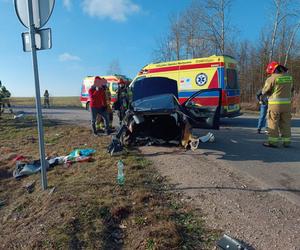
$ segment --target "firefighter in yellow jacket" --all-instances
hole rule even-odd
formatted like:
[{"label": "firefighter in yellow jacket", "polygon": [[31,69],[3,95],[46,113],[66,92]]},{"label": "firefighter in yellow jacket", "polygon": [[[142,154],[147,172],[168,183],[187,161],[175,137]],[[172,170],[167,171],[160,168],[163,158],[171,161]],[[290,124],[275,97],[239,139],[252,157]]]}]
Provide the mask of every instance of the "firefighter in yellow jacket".
[{"label": "firefighter in yellow jacket", "polygon": [[268,97],[268,133],[268,142],[265,142],[263,145],[267,147],[278,147],[281,142],[284,147],[289,147],[291,142],[291,101],[293,86],[293,78],[287,73],[288,69],[282,65],[274,61],[269,63],[266,70],[269,75],[262,90],[262,94]]}]

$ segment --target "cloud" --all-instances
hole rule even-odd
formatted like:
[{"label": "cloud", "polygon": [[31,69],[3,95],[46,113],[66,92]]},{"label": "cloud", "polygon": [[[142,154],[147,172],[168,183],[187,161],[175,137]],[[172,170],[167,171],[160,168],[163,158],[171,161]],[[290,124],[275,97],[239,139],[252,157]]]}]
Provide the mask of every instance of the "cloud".
[{"label": "cloud", "polygon": [[83,4],[82,4],[84,12],[93,17],[106,18],[111,18],[112,20],[121,22],[126,21],[128,16],[131,14],[136,13],[140,11],[140,7],[136,4],[133,3],[132,0],[83,0]]},{"label": "cloud", "polygon": [[71,0],[63,0],[63,4],[66,9],[69,10],[71,9],[72,4]]},{"label": "cloud", "polygon": [[64,53],[60,55],[59,56],[59,61],[63,62],[70,61],[79,61],[81,60],[80,57],[73,55],[72,55],[68,53]]}]

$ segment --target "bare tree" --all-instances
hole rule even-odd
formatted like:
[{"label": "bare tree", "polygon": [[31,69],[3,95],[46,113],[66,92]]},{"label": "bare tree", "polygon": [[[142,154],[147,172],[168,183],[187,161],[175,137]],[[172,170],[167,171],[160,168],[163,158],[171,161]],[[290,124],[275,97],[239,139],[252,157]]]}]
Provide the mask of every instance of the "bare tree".
[{"label": "bare tree", "polygon": [[156,41],[157,47],[154,51],[153,54],[154,60],[155,62],[159,62],[170,61],[174,59],[173,56],[173,49],[171,45],[171,41],[170,37],[162,36],[164,37],[162,37]]},{"label": "bare tree", "polygon": [[170,44],[169,44],[173,49],[175,53],[175,59],[178,60],[182,59],[181,56],[181,51],[183,46],[182,31],[183,28],[182,23],[178,16],[179,15],[176,15],[170,18],[171,29],[170,38]]},{"label": "bare tree", "polygon": [[294,28],[294,29],[290,37],[289,44],[286,51],[284,63],[284,66],[286,66],[290,53],[291,50],[295,39],[295,36],[300,26],[300,21]]},{"label": "bare tree", "polygon": [[115,60],[112,61],[109,66],[107,72],[108,75],[119,74],[121,74],[121,70],[119,62],[116,58]]},{"label": "bare tree", "polygon": [[[297,16],[293,7],[293,9],[289,8],[296,2],[292,0],[272,0],[272,3],[275,9],[274,11],[275,13],[273,25],[273,29],[271,37],[271,44],[269,54],[269,61],[273,60],[274,55],[274,51],[276,43],[276,39],[279,27],[281,23],[286,24],[289,17],[293,17]],[[283,34],[286,32],[286,29],[282,30]]]},{"label": "bare tree", "polygon": [[217,53],[225,54],[226,50],[226,44],[227,36],[230,31],[229,18],[229,14],[232,2],[232,0],[202,0],[203,4],[206,8],[206,12],[203,18],[204,21],[207,26],[207,33],[215,47]]}]

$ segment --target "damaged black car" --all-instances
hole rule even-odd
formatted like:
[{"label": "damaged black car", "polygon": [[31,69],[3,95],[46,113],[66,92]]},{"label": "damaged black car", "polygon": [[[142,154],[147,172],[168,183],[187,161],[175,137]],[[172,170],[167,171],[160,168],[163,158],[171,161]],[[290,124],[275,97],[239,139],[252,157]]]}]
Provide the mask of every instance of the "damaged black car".
[{"label": "damaged black car", "polygon": [[186,148],[198,148],[199,138],[195,138],[192,133],[192,128],[215,129],[219,129],[221,102],[221,89],[216,88],[212,89],[204,89],[196,92],[180,105],[178,98],[178,89],[176,81],[165,77],[144,77],[133,82],[130,87],[130,104],[121,125],[108,148],[108,152],[112,155],[122,151],[123,147],[146,145],[165,145],[169,144],[176,145],[180,145]]}]

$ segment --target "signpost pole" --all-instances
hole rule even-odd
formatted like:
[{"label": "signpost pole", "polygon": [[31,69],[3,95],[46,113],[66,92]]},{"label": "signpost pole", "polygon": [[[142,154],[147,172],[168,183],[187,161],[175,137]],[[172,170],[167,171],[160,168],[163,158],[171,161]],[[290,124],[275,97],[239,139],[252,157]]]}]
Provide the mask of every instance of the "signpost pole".
[{"label": "signpost pole", "polygon": [[45,159],[44,136],[41,103],[40,91],[39,78],[38,70],[37,55],[36,49],[35,34],[35,29],[33,17],[33,13],[32,0],[26,0],[28,1],[28,5],[29,29],[30,36],[32,55],[32,59],[34,74],[35,85],[36,97],[36,107],[38,131],[39,141],[39,151],[40,155],[41,171],[41,179],[42,189],[45,190],[47,189],[47,178],[46,173],[47,163]]}]

